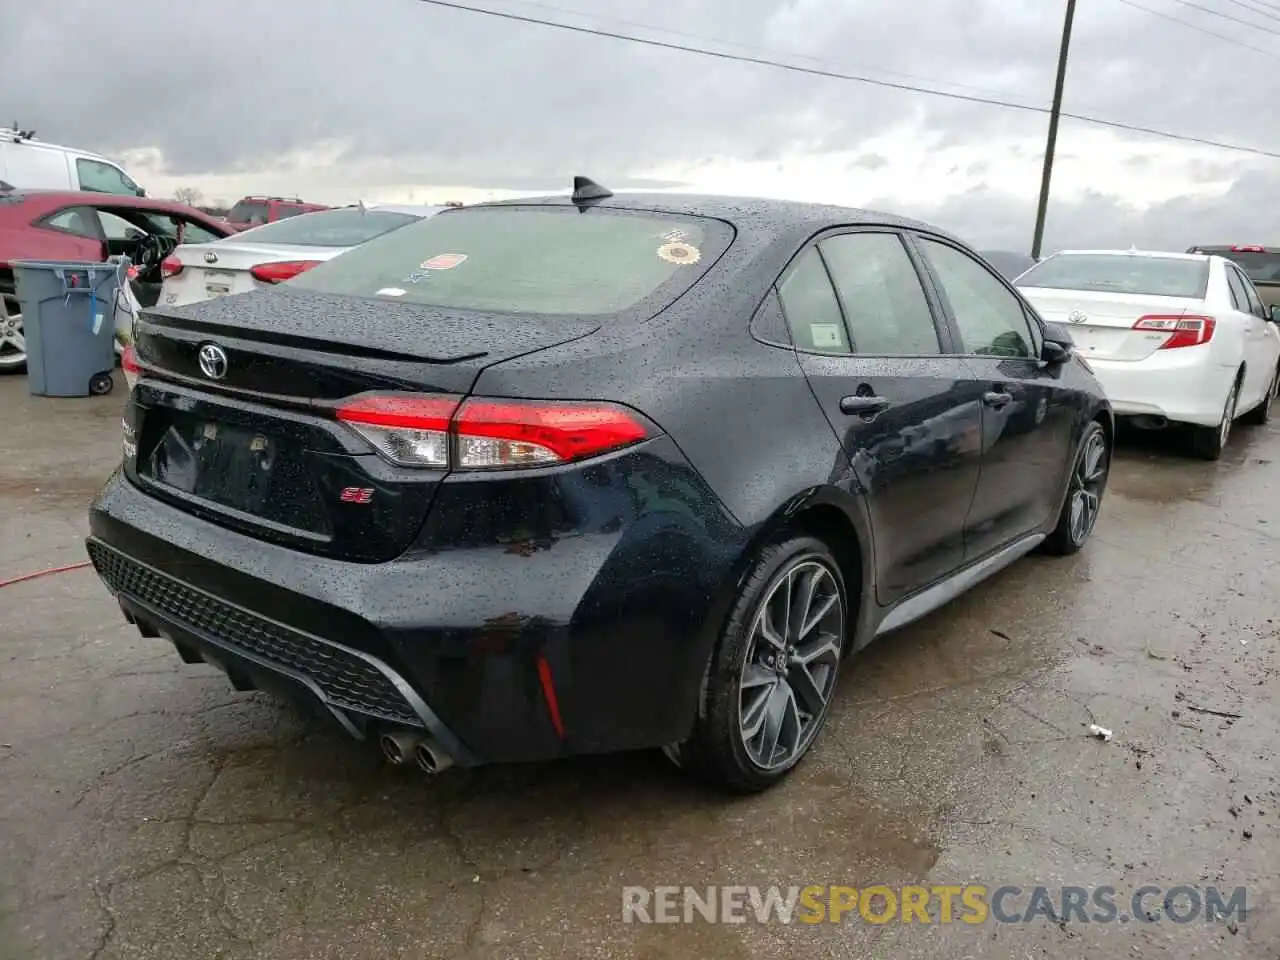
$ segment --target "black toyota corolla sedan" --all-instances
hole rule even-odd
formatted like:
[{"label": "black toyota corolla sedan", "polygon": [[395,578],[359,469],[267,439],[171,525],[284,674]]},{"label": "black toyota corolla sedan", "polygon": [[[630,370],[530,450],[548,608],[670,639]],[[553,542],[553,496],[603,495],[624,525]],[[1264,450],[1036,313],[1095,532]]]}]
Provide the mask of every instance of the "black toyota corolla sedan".
[{"label": "black toyota corolla sedan", "polygon": [[1080,549],[1095,523],[1107,476],[1114,420],[1100,388],[1062,330],[1045,326],[1011,286],[959,241],[921,223],[849,209],[783,202],[666,195],[616,195],[582,177],[569,196],[458,208],[376,239],[272,289],[144,313],[135,329],[139,378],[124,413],[123,464],[92,504],[88,553],[128,619],[146,636],[166,636],[186,661],[217,664],[237,688],[290,692],[397,761],[429,770],[658,746],[689,771],[742,791],[773,785],[801,760],[824,724],[845,655],[933,610],[1036,547],[1060,555]]}]

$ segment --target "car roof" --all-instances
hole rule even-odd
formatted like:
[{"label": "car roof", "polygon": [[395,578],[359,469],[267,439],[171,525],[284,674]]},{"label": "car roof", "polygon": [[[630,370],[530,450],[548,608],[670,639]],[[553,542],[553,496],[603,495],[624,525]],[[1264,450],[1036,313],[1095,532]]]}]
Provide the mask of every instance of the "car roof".
[{"label": "car roof", "polygon": [[52,143],[32,137],[23,137],[11,128],[0,129],[0,139],[10,143],[49,149],[56,151],[75,154],[86,158],[110,161],[106,156],[89,150]]},{"label": "car roof", "polygon": [[1198,244],[1193,246],[1192,250],[1205,253],[1275,253],[1280,252],[1274,245],[1270,246],[1261,244]]},{"label": "car roof", "polygon": [[1210,258],[1207,254],[1154,250],[1141,250],[1136,249],[1069,249],[1056,252],[1053,256],[1076,255],[1138,257],[1198,261],[1204,261]]},{"label": "car roof", "polygon": [[[589,201],[590,206],[614,209],[654,212],[719,219],[739,225],[749,225],[765,232],[813,234],[829,227],[867,225],[884,225],[920,230],[963,242],[944,231],[927,223],[882,212],[832,205],[778,199],[700,194],[634,193],[616,193],[602,200]],[[478,207],[527,205],[565,207],[573,205],[571,197],[562,195],[494,201],[473,205]]]},{"label": "car roof", "polygon": [[6,197],[14,199],[29,199],[51,206],[67,203],[76,203],[122,207],[135,207],[170,210],[177,212],[189,212],[196,208],[175,201],[115,194],[97,193],[88,191],[60,190],[17,189],[5,193]]}]

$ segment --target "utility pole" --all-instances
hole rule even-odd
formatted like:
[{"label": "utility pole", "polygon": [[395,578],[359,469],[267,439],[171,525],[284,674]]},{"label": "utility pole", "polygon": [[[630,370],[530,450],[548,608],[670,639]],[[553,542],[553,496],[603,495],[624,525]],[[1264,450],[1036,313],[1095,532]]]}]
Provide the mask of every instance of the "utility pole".
[{"label": "utility pole", "polygon": [[1053,100],[1050,115],[1035,228],[1031,253],[1032,257],[1038,259],[1041,253],[1056,144],[1064,88],[1070,41],[1076,4],[1076,0],[1067,0]]}]

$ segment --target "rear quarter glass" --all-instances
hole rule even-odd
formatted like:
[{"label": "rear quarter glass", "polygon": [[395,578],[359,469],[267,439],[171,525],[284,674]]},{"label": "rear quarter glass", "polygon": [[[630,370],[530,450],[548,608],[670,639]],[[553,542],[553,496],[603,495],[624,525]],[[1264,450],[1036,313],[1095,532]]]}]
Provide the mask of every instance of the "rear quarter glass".
[{"label": "rear quarter glass", "polygon": [[322,293],[381,299],[466,311],[549,316],[655,315],[697,282],[735,239],[731,225],[714,219],[597,207],[581,212],[572,207],[502,205],[451,210],[380,236],[288,282],[290,287]]}]

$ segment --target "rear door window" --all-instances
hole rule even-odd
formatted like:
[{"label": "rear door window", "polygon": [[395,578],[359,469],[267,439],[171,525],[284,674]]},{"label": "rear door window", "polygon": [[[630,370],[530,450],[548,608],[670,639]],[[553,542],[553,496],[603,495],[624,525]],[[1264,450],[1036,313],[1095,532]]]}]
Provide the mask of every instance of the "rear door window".
[{"label": "rear door window", "polygon": [[593,316],[628,314],[653,316],[689,289],[732,242],[734,229],[725,222],[712,219],[595,207],[582,212],[573,207],[497,205],[451,210],[379,236],[290,280],[284,285],[323,293],[387,299],[448,309],[515,314]]},{"label": "rear door window", "polygon": [[1250,312],[1249,298],[1242,279],[1237,270],[1227,267],[1225,270],[1231,298],[1235,309],[1242,312]]},{"label": "rear door window", "polygon": [[830,272],[844,309],[855,354],[874,356],[907,356],[936,355],[942,352],[932,313],[918,274],[898,233],[867,232],[835,236],[821,242],[819,246]]},{"label": "rear door window", "polygon": [[1237,279],[1243,289],[1246,299],[1246,305],[1241,309],[1264,318],[1267,314],[1266,308],[1252,283],[1236,271],[1232,271],[1237,274]]}]

